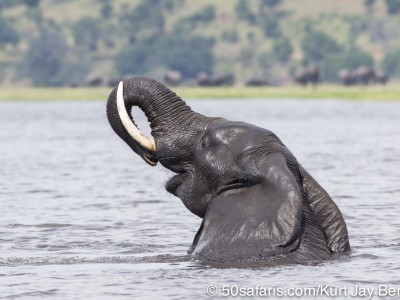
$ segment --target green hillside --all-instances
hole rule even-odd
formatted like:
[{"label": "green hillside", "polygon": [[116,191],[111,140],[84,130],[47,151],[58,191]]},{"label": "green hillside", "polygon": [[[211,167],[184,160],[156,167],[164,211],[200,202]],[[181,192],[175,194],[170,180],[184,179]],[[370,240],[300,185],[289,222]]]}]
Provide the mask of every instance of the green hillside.
[{"label": "green hillside", "polygon": [[160,79],[168,69],[180,70],[189,84],[201,70],[213,74],[234,73],[238,86],[251,78],[262,78],[277,84],[289,84],[294,71],[305,65],[318,65],[325,81],[335,81],[337,72],[342,68],[350,69],[364,65],[386,70],[394,79],[400,75],[400,3],[396,0],[301,0],[297,1],[281,0],[204,0],[200,1],[180,0],[81,0],[77,1],[51,0],[0,0],[0,85],[5,87],[16,86],[40,86],[81,85],[91,79],[101,77],[104,82],[127,76],[144,74]]}]

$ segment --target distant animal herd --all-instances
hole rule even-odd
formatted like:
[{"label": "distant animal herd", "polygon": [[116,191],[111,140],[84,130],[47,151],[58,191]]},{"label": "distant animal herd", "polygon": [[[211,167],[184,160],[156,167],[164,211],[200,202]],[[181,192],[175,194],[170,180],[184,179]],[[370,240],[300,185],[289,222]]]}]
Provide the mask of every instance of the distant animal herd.
[{"label": "distant animal herd", "polygon": [[[385,72],[380,70],[376,70],[370,67],[362,66],[351,70],[345,69],[341,69],[337,74],[337,78],[340,83],[345,86],[362,85],[366,85],[379,84],[384,85],[388,82],[389,78],[388,74]],[[309,84],[313,85],[317,85],[321,80],[320,72],[318,67],[312,66],[311,67],[303,68],[296,72],[293,79],[297,83],[301,85],[305,85]]]},{"label": "distant animal herd", "polygon": [[[363,66],[353,69],[342,69],[337,74],[337,79],[343,86],[366,85],[379,84],[384,85],[389,81],[389,75],[385,72],[380,70],[376,70],[370,67]],[[233,86],[235,83],[235,75],[232,73],[220,74],[216,75],[200,72],[195,79],[185,84],[195,86]],[[297,70],[292,77],[294,82],[302,86],[310,85],[315,86],[323,81],[319,68],[315,66],[308,66]],[[113,78],[105,81],[102,77],[92,77],[85,80],[85,85],[90,87],[105,86],[114,87],[124,78]],[[166,85],[173,86],[178,86],[184,84],[184,78],[180,72],[175,70],[169,70],[163,75],[163,80]],[[267,79],[261,78],[251,78],[245,82],[245,86],[268,86],[275,85]]]}]

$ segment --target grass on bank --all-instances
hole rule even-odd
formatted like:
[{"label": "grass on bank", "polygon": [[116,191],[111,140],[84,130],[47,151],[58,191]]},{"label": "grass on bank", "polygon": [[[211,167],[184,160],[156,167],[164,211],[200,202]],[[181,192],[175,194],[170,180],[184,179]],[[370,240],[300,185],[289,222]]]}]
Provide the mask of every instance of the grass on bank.
[{"label": "grass on bank", "polygon": [[[333,99],[356,100],[400,100],[400,85],[357,87],[348,87],[329,85],[323,85],[316,88],[295,86],[273,87],[172,87],[171,89],[184,99],[241,99],[258,98],[262,99],[266,98],[293,99]],[[106,100],[112,88],[101,87],[97,88],[22,88],[14,87],[16,88],[0,88],[0,101],[11,101],[44,100],[48,101],[57,100],[70,100],[74,101],[85,100]]]}]

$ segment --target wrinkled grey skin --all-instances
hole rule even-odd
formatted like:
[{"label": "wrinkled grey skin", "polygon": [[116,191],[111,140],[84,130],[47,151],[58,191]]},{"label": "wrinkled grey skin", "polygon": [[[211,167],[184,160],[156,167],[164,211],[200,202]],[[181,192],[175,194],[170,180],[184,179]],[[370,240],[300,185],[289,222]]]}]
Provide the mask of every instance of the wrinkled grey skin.
[{"label": "wrinkled grey skin", "polygon": [[124,81],[124,95],[125,105],[129,113],[133,105],[139,106],[148,118],[156,144],[156,151],[152,153],[139,146],[124,129],[119,118],[116,105],[116,87],[110,94],[107,105],[107,117],[114,131],[141,157],[146,156],[146,161],[153,166],[158,162],[177,174],[166,183],[166,190],[177,196],[191,212],[204,219],[189,251],[195,258],[203,261],[225,263],[230,262],[282,260],[304,263],[310,261],[329,259],[336,254],[350,250],[346,225],[340,211],[324,189],[300,166],[293,155],[271,131],[245,123],[229,121],[222,118],[211,118],[194,112],[178,96],[161,84],[149,78],[135,78]]}]

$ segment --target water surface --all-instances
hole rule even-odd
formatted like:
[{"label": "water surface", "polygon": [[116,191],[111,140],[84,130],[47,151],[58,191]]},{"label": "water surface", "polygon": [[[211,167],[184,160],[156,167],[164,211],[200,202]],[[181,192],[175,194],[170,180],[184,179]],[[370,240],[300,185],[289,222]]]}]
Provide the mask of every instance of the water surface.
[{"label": "water surface", "polygon": [[[163,186],[172,174],[160,166],[151,168],[140,159],[112,132],[105,115],[105,102],[58,102],[0,103],[0,202],[1,206],[0,227],[0,297],[16,299],[206,299],[206,286],[213,284],[220,288],[224,285],[236,285],[240,287],[309,287],[328,284],[335,287],[347,286],[351,290],[355,286],[376,288],[380,283],[400,288],[400,102],[361,102],[298,100],[245,100],[241,101],[215,100],[188,101],[195,110],[211,116],[222,116],[232,120],[245,121],[274,131],[303,165],[331,195],[343,213],[349,230],[352,253],[338,260],[307,266],[302,265],[236,268],[214,268],[192,260],[185,254],[202,220],[188,212],[179,199],[167,194]],[[139,124],[146,124],[140,115]]]}]

